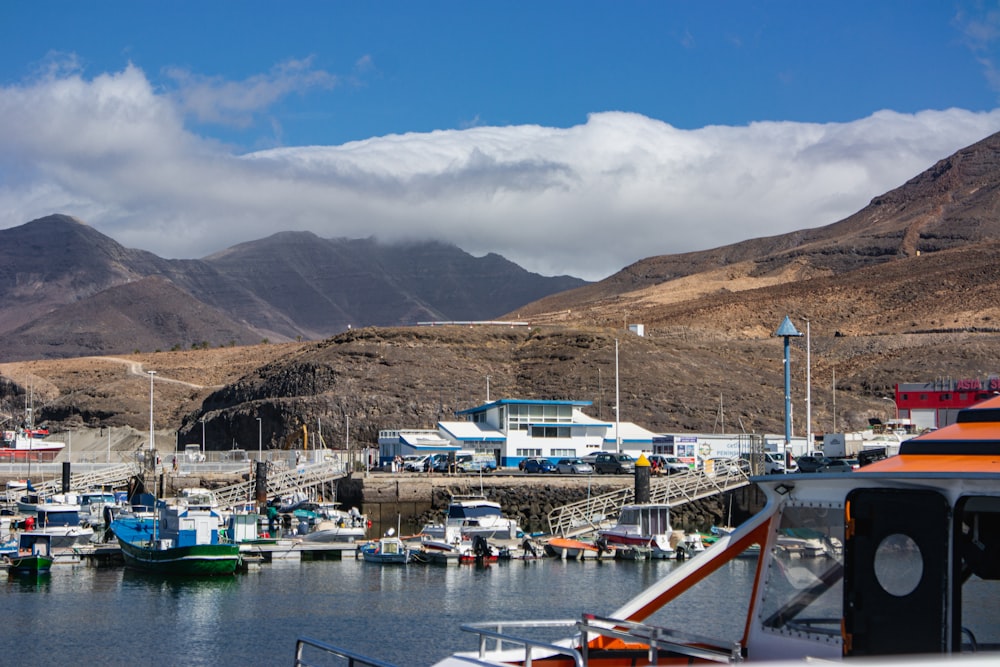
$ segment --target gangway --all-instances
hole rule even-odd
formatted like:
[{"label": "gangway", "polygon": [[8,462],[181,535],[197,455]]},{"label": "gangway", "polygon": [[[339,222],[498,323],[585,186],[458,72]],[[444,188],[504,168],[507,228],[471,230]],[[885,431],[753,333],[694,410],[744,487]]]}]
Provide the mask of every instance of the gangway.
[{"label": "gangway", "polygon": [[[316,491],[347,475],[347,469],[344,461],[334,460],[308,465],[301,465],[291,469],[274,466],[269,466],[267,477],[267,497],[284,496],[296,492],[302,492],[311,497],[316,497]],[[215,490],[214,492],[220,509],[229,511],[254,501],[256,490],[255,480],[252,476],[249,480]]]},{"label": "gangway", "polygon": [[[693,470],[650,480],[650,502],[673,507],[749,485],[749,466],[745,461],[740,464],[711,474]],[[551,534],[566,537],[580,536],[597,530],[620,513],[623,506],[634,502],[635,496],[634,485],[553,509],[547,517]]]},{"label": "gangway", "polygon": [[[129,479],[138,473],[139,467],[133,464],[125,463],[103,467],[98,470],[70,475],[70,489],[85,489],[118,488],[127,486]],[[62,489],[62,479],[59,477],[32,485],[39,496],[45,497],[60,493]]]}]

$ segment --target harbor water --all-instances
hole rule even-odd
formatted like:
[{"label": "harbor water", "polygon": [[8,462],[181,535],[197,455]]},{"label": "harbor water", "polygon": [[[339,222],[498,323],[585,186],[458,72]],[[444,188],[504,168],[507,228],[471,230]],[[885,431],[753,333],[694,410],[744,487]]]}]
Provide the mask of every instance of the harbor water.
[{"label": "harbor water", "polygon": [[[17,664],[79,665],[292,665],[297,637],[305,636],[402,666],[428,665],[458,650],[475,650],[476,636],[458,629],[462,623],[502,620],[547,619],[579,619],[583,612],[607,614],[681,564],[668,561],[563,561],[552,559],[501,562],[485,566],[379,566],[350,558],[342,561],[275,562],[233,577],[195,580],[171,579],[140,574],[120,567],[96,568],[83,565],[56,565],[51,574],[38,581],[3,576],[4,650]],[[740,636],[743,620],[724,606],[739,590],[749,591],[754,560],[736,561],[685,596],[665,624],[691,632]]]}]

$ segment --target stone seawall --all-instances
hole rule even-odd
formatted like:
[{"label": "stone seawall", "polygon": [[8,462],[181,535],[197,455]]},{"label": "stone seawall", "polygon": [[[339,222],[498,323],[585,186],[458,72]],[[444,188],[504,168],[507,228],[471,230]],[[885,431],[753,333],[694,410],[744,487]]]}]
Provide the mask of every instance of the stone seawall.
[{"label": "stone seawall", "polygon": [[[451,497],[457,495],[481,495],[500,503],[505,515],[517,518],[525,532],[548,532],[548,514],[557,507],[584,500],[590,495],[594,496],[630,487],[634,483],[631,478],[604,478],[492,475],[485,478],[436,476],[413,474],[374,474],[367,476],[341,480],[336,496],[344,507],[357,506],[370,518],[376,527],[394,527],[398,521],[404,534],[416,532],[426,523],[441,521]],[[680,506],[673,513],[673,526],[688,531],[706,531],[713,525],[737,525],[763,506],[763,494],[754,484],[740,489]]]}]

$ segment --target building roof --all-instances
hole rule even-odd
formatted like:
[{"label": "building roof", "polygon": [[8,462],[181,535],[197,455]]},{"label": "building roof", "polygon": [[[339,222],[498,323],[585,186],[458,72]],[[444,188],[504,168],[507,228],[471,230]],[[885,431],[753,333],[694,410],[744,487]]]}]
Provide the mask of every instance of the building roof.
[{"label": "building roof", "polygon": [[455,422],[439,422],[438,426],[456,440],[462,442],[503,442],[507,439],[504,433],[485,424],[463,421]]},{"label": "building roof", "polygon": [[456,415],[464,415],[473,414],[486,411],[492,408],[504,405],[568,405],[576,407],[583,407],[592,405],[592,401],[562,400],[540,400],[518,399],[501,399],[491,402],[485,403],[475,407],[455,412]]}]

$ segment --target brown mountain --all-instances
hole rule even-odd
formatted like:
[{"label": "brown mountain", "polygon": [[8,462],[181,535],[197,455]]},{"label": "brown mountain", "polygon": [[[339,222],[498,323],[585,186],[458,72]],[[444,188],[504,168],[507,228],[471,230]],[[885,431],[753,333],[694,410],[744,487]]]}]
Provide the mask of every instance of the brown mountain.
[{"label": "brown mountain", "polygon": [[[495,254],[476,259],[453,245],[434,243],[379,244],[371,240],[323,239],[309,233],[283,233],[258,241],[242,244],[202,260],[165,260],[147,252],[127,248],[70,216],[54,215],[0,232],[0,360],[26,359],[37,353],[65,357],[200,345],[225,345],[235,342],[321,338],[353,326],[410,324],[422,320],[492,320],[506,311],[550,293],[585,284],[582,280],[566,276],[552,278],[530,273]],[[158,300],[164,294],[151,294],[143,303],[145,318],[117,317],[136,302],[115,288],[158,276],[189,297]],[[162,332],[150,329],[163,324]]]},{"label": "brown mountain", "polygon": [[[204,417],[211,447],[257,443],[257,416],[263,420],[265,444],[278,445],[301,424],[320,424],[328,444],[344,443],[349,420],[352,442],[374,442],[380,428],[425,427],[486,399],[487,376],[492,397],[591,399],[594,417],[612,419],[615,405],[615,340],[619,343],[620,415],[654,430],[747,431],[780,433],[783,429],[783,370],[781,341],[772,334],[787,314],[803,332],[810,321],[813,428],[816,432],[862,428],[870,418],[892,416],[892,405],[884,400],[896,383],[1000,374],[997,291],[1000,244],[996,186],[1000,175],[1000,140],[992,136],[938,164],[847,219],[825,227],[695,253],[645,259],[602,282],[541,300],[517,313],[531,313],[532,327],[367,328],[343,333],[319,343],[245,348],[250,361],[235,362],[242,348],[171,353],[136,357],[165,376],[189,377],[201,368],[201,389],[175,392],[171,410],[182,440],[197,440]],[[0,367],[4,375],[36,378],[36,386],[53,387],[40,414],[70,421],[84,417],[75,407],[74,387],[88,386],[88,422],[102,423],[112,418],[100,411],[103,375],[58,366],[70,362],[32,362]],[[795,432],[803,431],[806,339],[795,339],[792,357]],[[627,322],[644,322],[647,336],[640,338],[623,330]],[[114,417],[143,423],[142,409]],[[129,390],[142,396],[141,381]]]},{"label": "brown mountain", "polygon": [[[530,316],[536,321],[564,321],[561,312],[571,308],[574,321],[599,321],[606,316],[617,322],[627,309],[633,320],[658,323],[655,312],[647,313],[644,304],[680,303],[719,293],[744,291],[837,276],[908,258],[1000,240],[1000,132],[962,150],[941,161],[893,191],[873,199],[867,207],[843,220],[827,226],[742,242],[704,251],[642,259],[603,281],[548,297],[516,311],[521,317]],[[615,301],[624,302],[612,317]],[[920,272],[919,265],[910,265],[915,275]],[[663,316],[674,316],[675,312],[663,312]]]}]

